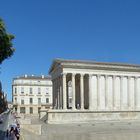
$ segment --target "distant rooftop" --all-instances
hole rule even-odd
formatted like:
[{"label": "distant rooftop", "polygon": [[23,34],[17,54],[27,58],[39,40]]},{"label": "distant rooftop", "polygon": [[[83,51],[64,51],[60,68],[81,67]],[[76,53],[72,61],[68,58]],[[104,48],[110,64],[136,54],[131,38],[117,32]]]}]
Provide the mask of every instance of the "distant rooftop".
[{"label": "distant rooftop", "polygon": [[47,76],[43,75],[40,76],[30,75],[29,76],[25,74],[24,76],[19,76],[15,78],[14,79],[14,80],[21,79],[27,79],[38,80],[42,80],[45,79],[43,80],[51,79],[51,76]]}]

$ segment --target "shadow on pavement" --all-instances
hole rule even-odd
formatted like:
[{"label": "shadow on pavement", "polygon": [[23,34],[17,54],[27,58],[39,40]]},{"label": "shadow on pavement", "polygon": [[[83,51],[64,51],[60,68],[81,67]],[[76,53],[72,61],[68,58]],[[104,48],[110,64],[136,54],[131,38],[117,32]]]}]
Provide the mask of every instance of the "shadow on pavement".
[{"label": "shadow on pavement", "polygon": [[1,131],[0,129],[0,140],[5,140],[6,131],[5,133],[5,131]]}]

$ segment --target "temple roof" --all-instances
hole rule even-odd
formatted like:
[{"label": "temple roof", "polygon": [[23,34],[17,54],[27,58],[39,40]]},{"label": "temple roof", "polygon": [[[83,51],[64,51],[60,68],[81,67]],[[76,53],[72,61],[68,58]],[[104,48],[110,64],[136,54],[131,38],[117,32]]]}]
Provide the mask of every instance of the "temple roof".
[{"label": "temple roof", "polygon": [[77,60],[61,59],[57,58],[56,60],[55,58],[49,70],[49,73],[51,73],[55,68],[59,66],[60,67],[64,67],[79,68],[84,68],[91,69],[95,68],[100,69],[105,69],[109,68],[107,69],[125,70],[129,70],[133,71],[140,72],[140,65],[132,64],[122,63],[102,62],[93,61],[89,60],[90,61],[84,60]]}]

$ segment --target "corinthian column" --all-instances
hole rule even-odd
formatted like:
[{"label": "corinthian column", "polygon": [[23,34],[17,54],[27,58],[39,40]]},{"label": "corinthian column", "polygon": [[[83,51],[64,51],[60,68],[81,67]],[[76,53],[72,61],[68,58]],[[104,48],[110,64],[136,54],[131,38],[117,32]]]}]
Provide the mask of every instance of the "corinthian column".
[{"label": "corinthian column", "polygon": [[66,88],[66,74],[64,72],[63,77],[63,109],[67,109],[67,101]]},{"label": "corinthian column", "polygon": [[53,96],[52,101],[53,99],[53,109],[55,109],[55,93],[54,88],[55,84],[54,86],[54,80],[52,80],[53,89],[52,87]]},{"label": "corinthian column", "polygon": [[72,74],[72,109],[75,110],[75,74]]},{"label": "corinthian column", "polygon": [[135,98],[134,96],[135,102],[135,108],[137,108],[138,104],[138,77],[135,77],[134,86],[135,84],[135,91],[134,89],[135,93]]},{"label": "corinthian column", "polygon": [[80,85],[81,99],[81,109],[84,109],[84,79],[83,81],[84,75],[82,73],[80,76]]},{"label": "corinthian column", "polygon": [[[131,77],[128,76],[127,84],[127,88],[128,100],[128,108],[132,107],[131,106],[131,97],[130,99],[131,95]],[[132,100],[133,100],[133,99],[132,98]]]},{"label": "corinthian column", "polygon": [[108,75],[105,75],[105,106],[107,109],[108,105]]},{"label": "corinthian column", "polygon": [[100,75],[97,75],[97,106],[99,110],[100,108]]},{"label": "corinthian column", "polygon": [[113,92],[112,101],[112,105],[114,109],[116,106],[116,84],[115,86],[116,82],[115,79],[116,81],[116,76],[114,74],[112,79],[113,81],[112,80],[113,84],[113,88],[112,86],[113,91],[112,94]]},{"label": "corinthian column", "polygon": [[92,110],[93,108],[93,99],[92,86],[92,75],[89,75],[89,110]]},{"label": "corinthian column", "polygon": [[120,107],[122,110],[123,106],[123,76],[121,76],[120,79]]}]

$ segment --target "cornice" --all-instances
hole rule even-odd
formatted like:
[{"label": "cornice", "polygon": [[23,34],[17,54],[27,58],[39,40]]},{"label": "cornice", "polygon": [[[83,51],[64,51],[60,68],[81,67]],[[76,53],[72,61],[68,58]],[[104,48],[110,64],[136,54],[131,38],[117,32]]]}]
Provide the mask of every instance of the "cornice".
[{"label": "cornice", "polygon": [[140,65],[129,64],[121,63],[117,63],[101,62],[92,61],[76,60],[69,60],[59,59],[55,59],[57,60],[53,61],[52,67],[50,69],[49,73],[50,73],[59,67],[66,68],[84,69],[88,69],[103,70],[110,70],[125,71],[140,72]]}]

